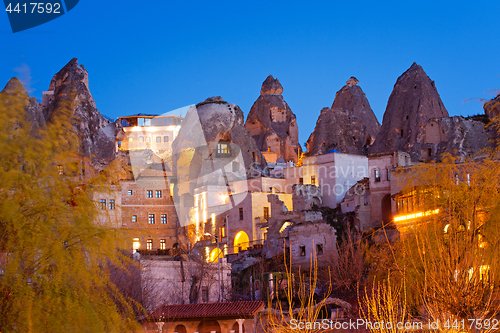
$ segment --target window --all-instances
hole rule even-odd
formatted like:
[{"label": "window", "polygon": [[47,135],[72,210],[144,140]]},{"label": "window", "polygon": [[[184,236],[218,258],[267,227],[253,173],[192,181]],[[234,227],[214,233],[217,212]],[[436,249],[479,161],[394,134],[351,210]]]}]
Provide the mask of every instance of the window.
[{"label": "window", "polygon": [[133,191],[132,190],[128,190],[128,195],[131,195],[129,196],[133,195]]},{"label": "window", "polygon": [[166,250],[166,240],[164,239],[160,239],[160,249],[162,250]]},{"label": "window", "polygon": [[164,136],[164,142],[169,142],[169,136]]},{"label": "window", "polygon": [[220,227],[220,236],[221,238],[225,238],[226,236],[226,228],[227,227],[224,226]]},{"label": "window", "polygon": [[144,118],[139,118],[137,119],[138,123],[138,126],[144,126]]},{"label": "window", "polygon": [[147,198],[153,198],[153,191],[151,190],[147,190]]},{"label": "window", "polygon": [[239,208],[239,220],[243,220],[244,216],[243,213],[243,208]]},{"label": "window", "polygon": [[157,190],[156,193],[156,198],[162,198],[162,191],[161,190]]},{"label": "window", "polygon": [[137,222],[137,215],[132,215],[132,221],[133,223]]},{"label": "window", "polygon": [[204,286],[203,288],[202,286],[202,302],[204,303],[208,303],[209,299],[209,291],[208,287]]},{"label": "window", "polygon": [[311,185],[315,185],[316,184],[315,180],[315,176],[311,176]]},{"label": "window", "polygon": [[230,147],[228,142],[219,142],[217,148],[217,156],[225,156],[230,155]]},{"label": "window", "polygon": [[151,118],[147,118],[145,119],[144,120],[144,126],[151,126]]},{"label": "window", "polygon": [[146,136],[145,139],[146,143],[150,143],[151,139],[149,136]]},{"label": "window", "polygon": [[152,239],[148,239],[147,242],[147,250],[152,250],[153,248],[153,241]]},{"label": "window", "polygon": [[100,199],[100,208],[101,210],[105,210],[106,208],[106,200],[104,199]]},{"label": "window", "polygon": [[142,136],[139,137],[139,142],[143,143],[144,141],[144,137]]},{"label": "window", "polygon": [[155,224],[155,215],[153,214],[149,214],[148,217],[148,223],[151,224]]},{"label": "window", "polygon": [[133,137],[129,137],[129,143],[132,143],[133,141]]},{"label": "window", "polygon": [[299,178],[299,185],[303,185],[303,178]]},{"label": "window", "polygon": [[322,255],[323,253],[323,244],[318,244],[316,245],[317,255]]},{"label": "window", "polygon": [[157,136],[156,139],[156,143],[161,143],[161,136]]},{"label": "window", "polygon": [[57,169],[59,175],[63,175],[64,173],[64,166],[60,165],[59,166],[58,164]]},{"label": "window", "polygon": [[299,253],[300,256],[305,256],[306,254],[306,247],[304,246],[300,246],[299,249],[300,250]]},{"label": "window", "polygon": [[167,224],[167,215],[165,214],[161,214],[161,224]]},{"label": "window", "polygon": [[404,135],[404,131],[402,128],[400,133],[401,137],[402,139]]},{"label": "window", "polygon": [[374,172],[375,178],[375,182],[380,182],[381,180],[380,175],[380,171],[379,169],[375,169]]},{"label": "window", "polygon": [[269,207],[265,207],[263,208],[264,210],[264,220],[267,221],[268,221],[269,217]]},{"label": "window", "polygon": [[109,208],[110,210],[114,210],[115,208],[115,201],[114,199],[110,199],[109,202]]},{"label": "window", "polygon": [[232,172],[237,172],[239,169],[239,163],[234,161],[232,163]]}]

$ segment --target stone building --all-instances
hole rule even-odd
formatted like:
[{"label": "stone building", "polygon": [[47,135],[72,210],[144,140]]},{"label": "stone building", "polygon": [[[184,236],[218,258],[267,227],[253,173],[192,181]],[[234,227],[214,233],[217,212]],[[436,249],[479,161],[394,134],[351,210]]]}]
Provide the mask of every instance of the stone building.
[{"label": "stone building", "polygon": [[199,333],[233,333],[260,332],[260,312],[264,306],[264,302],[260,301],[241,301],[237,302],[212,303],[202,304],[165,305],[159,308],[155,311],[143,322],[143,326],[147,332],[184,333],[198,332]]},{"label": "stone building", "polygon": [[347,193],[341,204],[341,210],[343,213],[352,212],[356,212],[357,227],[362,231],[383,226],[391,222],[396,211],[393,195],[399,192],[402,185],[396,176],[396,169],[402,167],[410,167],[416,163],[411,160],[410,154],[399,151],[389,154],[372,154],[368,156],[369,173],[368,177],[356,183]]}]

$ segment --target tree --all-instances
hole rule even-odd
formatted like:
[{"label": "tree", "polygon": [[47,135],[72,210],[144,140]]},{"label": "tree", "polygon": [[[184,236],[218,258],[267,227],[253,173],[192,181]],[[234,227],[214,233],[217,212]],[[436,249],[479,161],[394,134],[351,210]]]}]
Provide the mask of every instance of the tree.
[{"label": "tree", "polygon": [[69,107],[65,108],[44,127],[34,131],[25,113],[26,99],[22,94],[0,95],[0,332],[116,332],[129,331],[135,327],[135,318],[130,299],[122,295],[110,279],[109,263],[121,268],[129,259],[118,250],[124,238],[122,232],[105,224],[97,224],[99,210],[93,198],[93,192],[104,192],[109,180],[102,174],[96,175],[83,184],[77,176],[80,171],[79,144],[74,125],[75,120],[70,117]]},{"label": "tree", "polygon": [[[392,286],[396,289],[405,284],[405,295],[408,295],[408,310],[412,315],[435,321],[440,320],[440,331],[458,330],[473,331],[480,329],[490,330],[494,328],[491,319],[497,314],[500,303],[499,285],[500,249],[500,231],[498,218],[500,211],[500,165],[498,161],[498,151],[485,151],[464,161],[452,156],[446,156],[441,163],[427,163],[403,170],[399,174],[405,185],[401,192],[402,198],[395,197],[399,207],[414,207],[407,217],[412,223],[403,229],[403,242],[389,246],[395,263],[392,270],[400,273],[399,278],[391,279]],[[483,324],[471,323],[468,319],[482,320]]]}]

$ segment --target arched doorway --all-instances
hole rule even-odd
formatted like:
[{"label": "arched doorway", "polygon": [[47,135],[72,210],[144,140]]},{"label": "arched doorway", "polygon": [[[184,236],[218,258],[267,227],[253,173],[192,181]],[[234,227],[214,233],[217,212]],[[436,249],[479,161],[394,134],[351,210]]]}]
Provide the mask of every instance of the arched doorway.
[{"label": "arched doorway", "polygon": [[[239,330],[239,326],[238,322],[235,322],[233,325],[231,330],[232,330],[236,333],[240,333]],[[246,333],[245,330],[245,326],[246,325],[242,324],[242,329],[241,333]]]},{"label": "arched doorway", "polygon": [[214,263],[218,262],[218,259],[222,259],[224,256],[223,252],[222,250],[218,248],[215,248],[211,251],[209,259],[210,261],[210,262]]},{"label": "arched doorway", "polygon": [[199,324],[197,330],[197,332],[202,333],[211,333],[213,330],[217,333],[221,333],[221,328],[217,320],[202,320]]},{"label": "arched doorway", "polygon": [[176,326],[175,327],[174,332],[181,333],[187,333],[187,331],[184,325],[178,325]]},{"label": "arched doorway", "polygon": [[243,231],[241,231],[237,233],[234,239],[234,253],[238,253],[241,250],[245,250],[248,248],[249,244],[249,238],[247,234]]},{"label": "arched doorway", "polygon": [[391,196],[392,195],[388,194],[384,196],[381,203],[382,215],[382,219],[384,223],[388,223],[392,221],[392,213],[391,200]]}]

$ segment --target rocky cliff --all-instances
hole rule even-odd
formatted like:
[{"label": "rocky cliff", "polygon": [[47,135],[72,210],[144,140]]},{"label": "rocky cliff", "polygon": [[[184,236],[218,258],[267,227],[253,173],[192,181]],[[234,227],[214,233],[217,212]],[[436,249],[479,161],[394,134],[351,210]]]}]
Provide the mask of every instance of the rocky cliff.
[{"label": "rocky cliff", "polygon": [[78,64],[78,60],[74,58],[59,71],[53,78],[50,84],[48,92],[44,92],[43,113],[46,121],[50,122],[58,115],[69,109],[74,119],[73,124],[81,142],[80,153],[84,156],[92,158],[92,163],[95,168],[99,170],[115,158],[115,138],[122,130],[121,126],[118,122],[112,123],[103,117],[101,113],[97,110],[95,102],[89,90],[89,86],[88,73],[84,66]]},{"label": "rocky cliff", "polygon": [[381,129],[369,151],[371,153],[390,153],[394,151],[399,150],[409,153],[414,160],[422,160],[421,149],[417,144],[417,138],[423,134],[424,127],[431,118],[438,118],[449,117],[448,113],[440,98],[434,82],[427,75],[421,67],[414,62],[411,67],[398,78],[389,99],[384,115]]},{"label": "rocky cliff", "polygon": [[343,153],[366,155],[368,147],[372,144],[380,129],[380,125],[370,106],[365,94],[357,84],[359,81],[352,76],[341,89],[337,92],[331,108],[323,108],[317,121],[315,129],[307,141],[307,148],[310,155],[320,155],[334,149]]},{"label": "rocky cliff", "polygon": [[491,119],[492,119],[500,115],[500,94],[499,94],[493,99],[492,99],[484,104],[484,111],[487,116]]},{"label": "rocky cliff", "polygon": [[250,132],[256,143],[260,151],[267,152],[275,152],[277,159],[281,158],[285,161],[292,161],[297,162],[300,151],[300,145],[298,141],[298,127],[296,121],[296,117],[282,96],[283,88],[278,79],[274,79],[270,74],[263,83],[261,90],[261,94],[255,102],[252,107],[245,123],[245,128]]},{"label": "rocky cliff", "polygon": [[30,98],[28,93],[18,78],[14,77],[7,83],[4,89],[0,92],[0,96],[11,96],[19,100],[24,106],[26,113],[26,118],[31,124],[34,131],[45,126],[46,122],[42,110],[41,105],[37,102],[36,98]]}]

